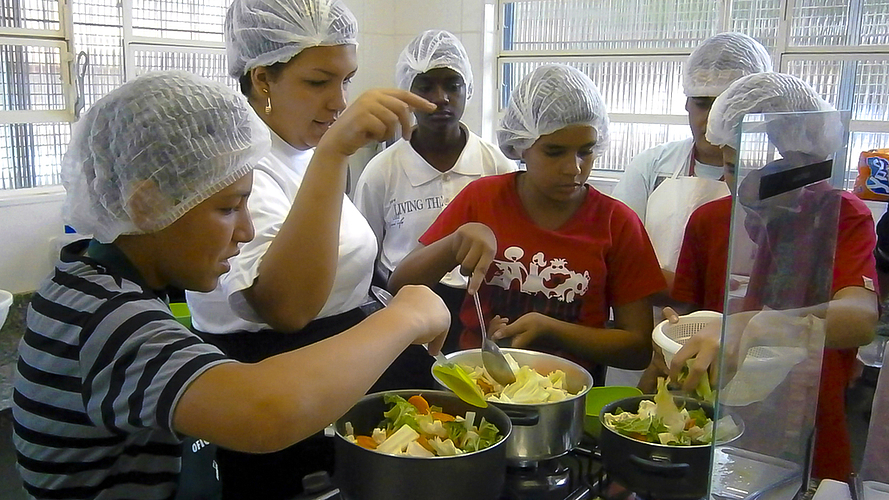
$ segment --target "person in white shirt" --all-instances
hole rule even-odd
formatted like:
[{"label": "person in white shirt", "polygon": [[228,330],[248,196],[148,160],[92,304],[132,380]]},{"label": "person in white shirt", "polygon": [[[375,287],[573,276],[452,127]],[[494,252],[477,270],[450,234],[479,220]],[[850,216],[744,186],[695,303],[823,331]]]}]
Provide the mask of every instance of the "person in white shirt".
[{"label": "person in white shirt", "polygon": [[[234,0],[227,11],[224,29],[229,75],[239,80],[241,90],[271,133],[272,151],[257,163],[248,207],[255,227],[255,239],[243,245],[214,292],[186,294],[195,330],[205,339],[238,361],[253,363],[319,342],[355,326],[366,317],[360,306],[370,301],[368,294],[377,248],[372,229],[345,194],[348,157],[371,140],[386,140],[386,120],[396,120],[406,134],[410,133],[410,109],[432,110],[435,106],[418,96],[399,89],[368,90],[347,108],[346,90],[357,69],[357,20],[341,0]],[[301,478],[310,472],[333,469],[333,442],[319,434],[285,450],[267,455],[251,455],[220,448],[217,455],[224,499],[255,498],[261,488],[263,499],[290,498],[302,491]],[[407,349],[370,390],[374,392],[387,389],[434,386],[429,368],[402,367],[407,354],[434,362],[422,346]]]},{"label": "person in white shirt", "polygon": [[[381,283],[385,284],[389,275],[406,255],[419,245],[418,239],[448,204],[467,184],[483,176],[517,171],[517,164],[505,156],[498,147],[482,139],[467,128],[461,121],[466,102],[472,96],[473,80],[469,58],[461,42],[451,33],[441,30],[428,30],[415,37],[401,52],[396,65],[396,86],[423,97],[437,106],[433,113],[415,112],[417,124],[409,140],[401,139],[371,159],[360,176],[356,186],[355,203],[374,231],[379,247],[376,267]],[[468,280],[455,269],[444,277],[435,289],[452,311],[451,333],[444,349],[447,353],[455,350],[461,327],[458,314]]]},{"label": "person in white shirt", "polygon": [[684,64],[682,81],[692,138],[666,143],[647,150],[634,157],[612,192],[612,196],[625,203],[639,215],[646,227],[669,285],[672,283],[685,226],[690,215],[698,206],[729,194],[728,188],[722,180],[723,172],[721,150],[707,142],[705,135],[708,115],[714,99],[737,79],[750,74],[771,71],[772,65],[768,51],[758,42],[745,34],[729,32],[718,34],[706,40],[693,51]]}]

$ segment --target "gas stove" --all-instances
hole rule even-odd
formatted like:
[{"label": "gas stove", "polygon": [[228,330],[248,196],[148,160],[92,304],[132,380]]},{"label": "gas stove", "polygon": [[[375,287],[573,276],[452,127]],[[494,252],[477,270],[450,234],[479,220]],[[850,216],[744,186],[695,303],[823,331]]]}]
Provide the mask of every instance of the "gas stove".
[{"label": "gas stove", "polygon": [[[597,453],[593,451],[595,443],[585,437],[581,445],[560,457],[520,467],[507,467],[502,496],[497,500],[583,500],[596,498],[596,482],[600,476],[601,466]],[[303,480],[305,492],[291,500],[345,500],[326,472],[321,471],[308,475]]]},{"label": "gas stove", "polygon": [[[585,436],[581,444],[563,456],[520,467],[507,467],[503,491],[498,500],[593,500],[599,495],[599,483],[603,477],[600,461],[592,438]],[[334,485],[326,472],[322,471],[306,476],[303,480],[305,492],[291,500],[346,500]]]},{"label": "gas stove", "polygon": [[[522,467],[507,467],[503,491],[498,500],[658,500],[648,496],[643,492],[632,492],[611,479],[603,468],[596,440],[585,433],[580,444],[563,456]],[[323,471],[304,477],[305,493],[291,500],[346,500],[333,485],[327,473]],[[762,495],[761,500],[783,500],[795,497],[796,486],[784,480],[774,480],[783,487],[776,489],[775,494]],[[733,500],[747,496],[714,495],[714,499]],[[785,473],[783,477],[789,479],[785,470],[777,468],[764,471],[770,474]]]}]

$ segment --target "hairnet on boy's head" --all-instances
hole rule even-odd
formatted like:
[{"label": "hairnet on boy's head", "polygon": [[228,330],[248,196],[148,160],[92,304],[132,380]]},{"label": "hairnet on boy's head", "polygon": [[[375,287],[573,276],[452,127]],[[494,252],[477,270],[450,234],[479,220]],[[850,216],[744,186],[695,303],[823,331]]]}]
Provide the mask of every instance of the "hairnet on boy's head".
[{"label": "hairnet on boy's head", "polygon": [[772,63],[768,52],[759,42],[748,36],[740,33],[728,32],[718,34],[706,40],[693,51],[685,63],[682,75],[683,90],[687,97],[716,97],[736,80],[750,74],[772,71]]},{"label": "hairnet on boy's head", "polygon": [[509,103],[499,124],[497,135],[499,146],[506,156],[513,159],[521,159],[521,154],[542,136],[550,134],[571,125],[590,125],[597,131],[597,141],[593,149],[594,156],[600,156],[609,141],[609,121],[605,104],[596,86],[587,75],[572,67],[560,64],[542,65],[524,77],[510,95]]},{"label": "hairnet on boy's head", "polygon": [[225,86],[182,71],[147,73],[123,85],[97,101],[75,125],[70,143],[61,165],[62,182],[67,192],[63,213],[67,223],[80,233],[90,234],[102,243],[112,242],[121,234],[151,233],[164,228],[210,196],[234,182],[252,169],[252,164],[268,151],[270,143],[268,130],[244,98]]},{"label": "hairnet on boy's head", "polygon": [[[840,115],[810,86],[795,76],[779,73],[761,73],[747,76],[735,82],[714,101],[709,115],[706,136],[707,141],[716,146],[728,146],[738,149],[739,131],[744,115],[751,113],[787,113],[769,117],[766,126],[769,139],[781,153],[796,152],[823,159],[831,155],[843,145],[845,138],[845,131]],[[823,113],[803,113],[816,111]]]},{"label": "hairnet on boy's head", "polygon": [[234,0],[227,11],[224,29],[229,74],[235,78],[239,78],[253,68],[288,61],[304,49],[317,46],[356,45],[357,20],[341,0]]},{"label": "hairnet on boy's head", "polygon": [[442,30],[429,30],[422,33],[412,40],[400,53],[396,66],[396,85],[401,89],[410,90],[413,80],[418,75],[439,68],[449,68],[462,76],[466,87],[466,95],[467,99],[471,98],[473,86],[473,78],[469,58],[460,40],[450,32]]}]

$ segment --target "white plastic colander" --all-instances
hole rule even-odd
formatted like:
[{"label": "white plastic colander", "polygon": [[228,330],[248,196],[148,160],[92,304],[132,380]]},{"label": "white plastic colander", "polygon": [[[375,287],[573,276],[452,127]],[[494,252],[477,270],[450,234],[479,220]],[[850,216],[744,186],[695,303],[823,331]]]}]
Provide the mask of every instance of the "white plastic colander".
[{"label": "white plastic colander", "polygon": [[671,323],[667,320],[663,321],[654,328],[651,339],[661,348],[667,366],[670,365],[673,355],[680,350],[687,340],[702,329],[708,324],[722,320],[722,313],[703,310],[680,316],[678,323]]},{"label": "white plastic colander", "polygon": [[[743,406],[763,400],[781,383],[795,365],[807,358],[807,350],[802,347],[755,346],[749,349],[738,371],[725,387],[720,391],[719,398],[720,403],[732,406]],[[699,311],[679,317],[678,323],[671,323],[666,319],[656,326],[652,335],[653,341],[662,349],[666,365],[670,365],[672,358],[690,338],[711,322],[722,322],[722,314],[714,311]]]}]

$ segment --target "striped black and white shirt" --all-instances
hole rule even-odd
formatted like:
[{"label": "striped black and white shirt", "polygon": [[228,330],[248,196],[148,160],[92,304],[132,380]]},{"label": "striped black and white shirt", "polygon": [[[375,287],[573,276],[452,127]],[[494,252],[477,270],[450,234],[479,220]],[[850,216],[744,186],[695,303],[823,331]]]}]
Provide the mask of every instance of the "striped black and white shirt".
[{"label": "striped black and white shirt", "polygon": [[150,290],[123,254],[115,246],[91,243],[86,257],[86,240],[66,245],[55,270],[34,295],[27,313],[27,329],[20,343],[13,395],[14,437],[19,469],[27,492],[36,499],[168,499],[174,496],[180,465],[180,437],[172,428],[173,410],[188,384],[211,366],[230,361],[216,348],[202,341],[174,320],[162,295]]}]

